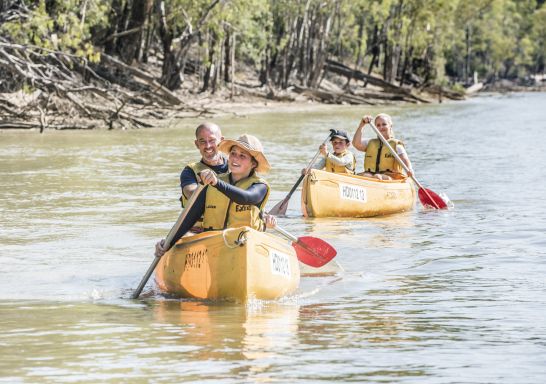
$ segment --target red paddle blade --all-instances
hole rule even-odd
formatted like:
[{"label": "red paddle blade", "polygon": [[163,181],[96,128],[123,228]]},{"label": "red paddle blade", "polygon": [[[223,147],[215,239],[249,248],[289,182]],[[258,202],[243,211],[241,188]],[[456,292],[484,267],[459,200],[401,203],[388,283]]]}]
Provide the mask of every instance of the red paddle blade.
[{"label": "red paddle blade", "polygon": [[447,209],[448,207],[446,202],[437,194],[429,189],[423,188],[419,188],[418,195],[421,202],[425,207],[437,209]]},{"label": "red paddle blade", "polygon": [[318,238],[307,236],[299,237],[297,242],[293,242],[292,244],[297,254],[298,260],[307,265],[318,268],[327,263],[337,255],[337,251],[329,244],[323,240]]}]

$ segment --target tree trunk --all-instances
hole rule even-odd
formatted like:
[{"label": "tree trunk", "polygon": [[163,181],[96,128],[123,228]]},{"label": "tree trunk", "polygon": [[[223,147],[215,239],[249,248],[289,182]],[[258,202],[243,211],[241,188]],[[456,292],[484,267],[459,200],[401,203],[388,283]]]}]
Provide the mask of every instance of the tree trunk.
[{"label": "tree trunk", "polygon": [[210,15],[213,8],[219,4],[220,0],[212,0],[210,4],[203,12],[192,31],[191,28],[187,28],[182,35],[180,39],[180,48],[174,51],[171,46],[173,38],[172,33],[168,27],[167,20],[165,16],[165,8],[164,1],[161,1],[159,7],[162,20],[160,23],[165,33],[162,37],[162,41],[164,52],[164,61],[162,70],[161,83],[171,90],[178,89],[182,83],[182,78],[181,74],[185,64],[189,50],[195,39],[199,37],[204,24]]},{"label": "tree trunk", "polygon": [[384,52],[383,73],[383,79],[387,82],[391,82],[390,76],[392,72],[392,58],[393,52],[392,45],[387,42],[389,41],[385,41],[384,46]]},{"label": "tree trunk", "polygon": [[310,87],[314,88],[318,87],[321,78],[327,54],[326,49],[326,43],[329,39],[329,35],[332,23],[332,15],[330,14],[324,19],[323,14],[320,18],[321,19],[316,30],[316,35],[314,41],[316,42],[314,50],[315,54],[311,65],[310,64],[308,83]]},{"label": "tree trunk", "polygon": [[120,49],[119,51],[121,60],[129,65],[139,56],[142,42],[142,29],[148,17],[153,3],[152,0],[133,0],[129,20],[127,26],[127,30],[140,29],[138,32],[132,33],[119,38],[119,45]]},{"label": "tree trunk", "polygon": [[231,72],[230,77],[231,87],[230,98],[233,99],[234,95],[235,72],[235,58],[236,38],[236,33],[233,33],[232,36],[231,53],[230,51],[231,59],[231,65],[230,70]]},{"label": "tree trunk", "polygon": [[471,36],[471,32],[470,27],[467,23],[465,30],[465,42],[466,46],[465,55],[465,61],[463,73],[463,83],[468,83],[468,81],[470,74],[470,70],[471,48],[471,42],[470,44]]},{"label": "tree trunk", "polygon": [[152,13],[150,12],[148,19],[148,25],[146,29],[146,34],[143,51],[142,52],[142,62],[147,64],[148,60],[149,50],[151,43],[155,30],[155,26],[152,20]]},{"label": "tree trunk", "polygon": [[[121,0],[112,0],[111,7],[109,15],[109,19],[107,31],[105,35],[107,36],[111,36],[118,32],[121,25],[123,9],[122,8]],[[112,55],[117,54],[116,49],[116,39],[107,39],[104,46],[105,53]]]},{"label": "tree trunk", "polygon": [[[374,29],[373,41],[371,50],[372,56],[369,67],[367,73],[368,76],[371,75],[373,68],[379,64],[380,47],[379,38],[379,29],[377,24],[375,24]],[[366,87],[368,83],[368,79],[366,79],[363,84],[363,88],[367,88]]]},{"label": "tree trunk", "polygon": [[[355,62],[354,70],[357,71],[362,63],[362,45],[364,26],[364,16],[361,15],[359,18],[358,35],[358,39],[357,56]],[[351,75],[347,78],[347,82],[344,87],[345,89],[349,89],[350,83],[352,79],[352,72]]]},{"label": "tree trunk", "polygon": [[397,76],[400,62],[401,54],[401,47],[399,44],[395,44],[393,51],[392,60],[392,64],[390,78],[390,82],[394,83]]},{"label": "tree trunk", "polygon": [[226,35],[224,41],[224,81],[226,84],[232,81],[231,75],[232,59],[232,50],[233,48],[232,43],[232,39],[233,33],[229,29],[226,31]]},{"label": "tree trunk", "polygon": [[177,60],[175,52],[172,51],[172,46],[173,35],[167,23],[167,17],[165,7],[165,2],[161,1],[157,5],[159,16],[159,30],[164,56],[162,67],[162,75],[159,82],[169,90],[174,90],[179,88],[181,84],[180,71],[180,67]]},{"label": "tree trunk", "polygon": [[402,87],[404,83],[404,79],[406,75],[407,69],[409,65],[409,62],[413,53],[413,46],[410,46],[410,47],[407,53],[406,52],[404,63],[401,71],[400,80],[400,87]]},{"label": "tree trunk", "polygon": [[285,57],[286,61],[284,64],[283,73],[283,77],[282,88],[285,89],[288,87],[289,80],[296,63],[296,60],[298,56],[298,52],[302,49],[302,38],[304,31],[304,19],[301,17],[296,17],[293,21],[290,31],[289,42],[287,45],[287,49]]},{"label": "tree trunk", "polygon": [[206,68],[203,82],[203,86],[201,92],[207,91],[211,85],[214,85],[216,75],[215,54],[215,50],[217,41],[217,37],[216,32],[212,31],[210,33],[210,42],[208,50],[208,63]]}]

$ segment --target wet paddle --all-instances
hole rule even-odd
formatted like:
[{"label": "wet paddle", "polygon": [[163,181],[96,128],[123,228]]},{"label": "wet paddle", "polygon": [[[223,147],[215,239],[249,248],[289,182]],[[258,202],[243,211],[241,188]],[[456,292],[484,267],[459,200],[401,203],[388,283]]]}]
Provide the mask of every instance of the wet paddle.
[{"label": "wet paddle", "polygon": [[[419,198],[423,206],[438,209],[447,209],[448,207],[446,202],[437,194],[431,190],[423,187],[416,179],[412,174],[411,178],[414,182],[419,188],[418,193]],[[409,173],[409,169],[396,152],[388,142],[378,130],[371,121],[369,124],[382,142],[390,151],[403,168]]]},{"label": "wet paddle", "polygon": [[[307,166],[304,173],[300,175],[299,179],[297,181],[284,199],[279,202],[271,209],[269,213],[273,215],[285,215],[287,210],[289,200],[309,170],[313,165],[317,159],[320,154],[320,149],[315,155],[311,161]],[[328,136],[321,145],[326,144],[335,133],[335,129],[331,129]]]},{"label": "wet paddle", "polygon": [[328,243],[321,239],[309,236],[296,237],[282,229],[277,225],[274,229],[287,238],[292,241],[292,245],[296,252],[299,261],[312,267],[318,268],[326,264],[337,255],[337,251]]},{"label": "wet paddle", "polygon": [[[169,244],[177,232],[181,225],[184,221],[189,211],[205,186],[200,184],[199,184],[197,188],[192,195],[183,211],[180,214],[176,222],[169,232],[165,240],[165,244]],[[145,286],[151,275],[154,271],[161,257],[155,257],[153,261],[145,274],[142,279],[139,285],[133,293],[131,297],[133,299],[137,299]]]}]

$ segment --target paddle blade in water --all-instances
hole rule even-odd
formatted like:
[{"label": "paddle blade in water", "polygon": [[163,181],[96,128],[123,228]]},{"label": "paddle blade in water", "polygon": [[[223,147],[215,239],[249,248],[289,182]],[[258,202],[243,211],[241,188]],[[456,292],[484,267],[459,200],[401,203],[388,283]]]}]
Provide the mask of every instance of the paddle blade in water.
[{"label": "paddle blade in water", "polygon": [[277,215],[284,216],[286,213],[288,205],[288,200],[285,198],[276,204],[269,212],[269,214],[273,215]]},{"label": "paddle blade in water", "polygon": [[420,188],[418,192],[419,199],[424,206],[428,208],[441,209],[447,209],[448,207],[445,201],[437,194],[429,189],[424,188]]},{"label": "paddle blade in water", "polygon": [[269,212],[269,214],[275,215],[279,215],[284,216],[286,213],[288,205],[290,198],[304,178],[306,176],[302,173],[297,181],[291,189],[286,197],[274,206]]},{"label": "paddle blade in water", "polygon": [[297,254],[298,260],[307,265],[318,268],[327,263],[337,255],[337,251],[328,243],[318,238],[307,236],[299,237],[297,242],[293,242],[292,244]]}]

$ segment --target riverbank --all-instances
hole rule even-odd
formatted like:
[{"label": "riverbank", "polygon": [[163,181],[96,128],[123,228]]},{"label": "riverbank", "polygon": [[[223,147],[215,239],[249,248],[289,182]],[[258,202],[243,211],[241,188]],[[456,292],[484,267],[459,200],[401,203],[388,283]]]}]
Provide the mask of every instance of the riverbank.
[{"label": "riverbank", "polygon": [[[57,52],[65,60],[71,60],[78,71],[70,72],[70,79],[57,67],[50,65],[52,75],[36,74],[29,75],[35,86],[32,90],[14,80],[14,92],[0,93],[0,130],[35,130],[42,132],[47,129],[60,130],[126,129],[159,127],[167,125],[174,119],[194,118],[212,118],[225,115],[244,116],[257,113],[295,111],[315,111],[329,105],[360,105],[364,106],[441,103],[447,100],[462,100],[477,93],[476,87],[469,88],[467,94],[461,86],[451,88],[433,85],[388,83],[375,74],[368,74],[350,68],[339,62],[329,61],[325,67],[325,74],[317,88],[307,88],[295,82],[284,89],[278,89],[261,83],[254,72],[248,68],[243,68],[234,74],[234,82],[216,81],[214,86],[203,92],[200,87],[202,80],[198,74],[185,74],[180,88],[174,91],[168,89],[159,84],[160,69],[157,63],[135,66],[129,66],[103,53],[101,62],[83,67],[72,58]],[[530,89],[501,80],[493,85],[486,85],[479,91],[498,92],[522,91]],[[93,73],[92,78],[86,78],[85,73]]]},{"label": "riverbank", "polygon": [[[315,87],[304,86],[305,81],[294,78],[283,88],[276,88],[268,81],[263,82],[255,69],[241,65],[233,75],[230,81],[216,77],[204,86],[201,72],[195,70],[182,76],[180,86],[172,90],[160,84],[161,74],[161,64],[155,60],[133,65],[129,65],[110,55],[102,53],[98,62],[82,62],[79,58],[64,52],[7,43],[0,45],[3,55],[13,60],[3,68],[15,74],[2,85],[0,96],[0,129],[55,130],[129,129],[159,127],[174,119],[210,117],[226,114],[242,115],[267,111],[314,109],[319,105],[337,104],[342,105],[383,105],[411,103],[415,104],[439,102],[446,98],[459,100],[464,98],[464,92],[441,87],[408,82],[403,84],[387,82],[376,74],[368,74],[339,62],[328,60],[324,67],[322,78]],[[33,52],[25,63],[15,60],[29,50]]]},{"label": "riverbank", "polygon": [[[49,97],[56,109],[45,109],[37,107],[39,100],[43,95],[40,90],[29,94],[22,91],[0,94],[0,99],[9,100],[10,116],[0,116],[0,130],[37,130],[41,132],[47,129],[62,130],[125,129],[158,127],[169,124],[173,119],[198,118],[210,118],[229,115],[240,117],[259,113],[278,112],[317,111],[336,104],[341,105],[350,104],[345,102],[325,102],[312,95],[304,95],[291,91],[282,92],[274,96],[268,95],[262,90],[240,88],[232,95],[227,88],[214,93],[207,92],[199,93],[179,92],[175,93],[179,99],[183,100],[183,104],[177,107],[156,105],[152,108],[139,105],[127,105],[123,107],[123,120],[113,115],[108,120],[103,117],[93,118],[90,114],[86,116],[74,112],[67,102],[55,95]],[[388,102],[380,98],[375,99],[370,97],[367,102],[361,105],[391,105],[406,104],[404,100],[393,100]],[[95,104],[93,97],[84,98],[80,97],[81,104]],[[423,102],[435,102],[433,96],[427,96],[428,100]],[[376,93],[381,98],[381,92]],[[131,124],[131,120],[137,124]]]},{"label": "riverbank", "polygon": [[486,84],[481,91],[486,92],[501,93],[524,92],[546,92],[546,78],[543,76],[540,77],[538,75],[536,79],[530,79],[526,81],[516,81],[504,79],[499,80],[495,82]]}]

